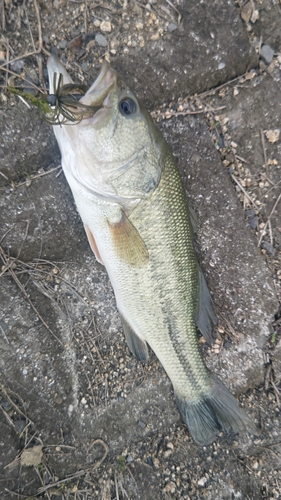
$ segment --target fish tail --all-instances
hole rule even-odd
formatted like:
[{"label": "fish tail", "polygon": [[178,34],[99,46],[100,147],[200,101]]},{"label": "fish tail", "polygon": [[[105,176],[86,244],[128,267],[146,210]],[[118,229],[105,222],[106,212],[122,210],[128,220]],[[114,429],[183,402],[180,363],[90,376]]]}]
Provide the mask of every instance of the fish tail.
[{"label": "fish tail", "polygon": [[175,393],[176,401],[184,421],[189,429],[191,435],[196,443],[202,446],[208,445],[213,442],[220,431],[226,431],[231,429],[235,432],[255,431],[255,427],[243,409],[239,407],[237,401],[224,385],[224,384],[211,374],[213,385],[210,394],[203,396],[196,402],[191,402],[179,396]]}]

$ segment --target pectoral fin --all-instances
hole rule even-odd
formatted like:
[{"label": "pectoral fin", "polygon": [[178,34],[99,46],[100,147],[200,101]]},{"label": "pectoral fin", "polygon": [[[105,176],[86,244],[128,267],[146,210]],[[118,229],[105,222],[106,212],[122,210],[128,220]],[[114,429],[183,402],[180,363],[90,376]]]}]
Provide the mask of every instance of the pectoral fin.
[{"label": "pectoral fin", "polygon": [[145,243],[137,230],[122,210],[121,212],[121,216],[119,221],[115,222],[109,220],[108,223],[112,237],[114,247],[120,259],[133,266],[140,266],[148,262],[149,255]]},{"label": "pectoral fin", "polygon": [[100,264],[104,265],[98,249],[95,239],[93,235],[88,226],[84,224],[84,228],[91,248],[97,260]]},{"label": "pectoral fin", "polygon": [[213,330],[213,325],[217,325],[217,319],[214,310],[214,306],[212,298],[208,289],[208,287],[201,268],[199,268],[199,284],[200,288],[199,295],[199,301],[198,312],[196,322],[198,328],[208,343],[212,345],[214,343],[215,337]]},{"label": "pectoral fin", "polygon": [[121,314],[119,312],[121,319],[121,320],[125,335],[128,346],[131,352],[135,355],[137,359],[145,363],[149,362],[148,361],[148,350],[146,341],[139,338],[137,334],[135,333],[127,322]]}]

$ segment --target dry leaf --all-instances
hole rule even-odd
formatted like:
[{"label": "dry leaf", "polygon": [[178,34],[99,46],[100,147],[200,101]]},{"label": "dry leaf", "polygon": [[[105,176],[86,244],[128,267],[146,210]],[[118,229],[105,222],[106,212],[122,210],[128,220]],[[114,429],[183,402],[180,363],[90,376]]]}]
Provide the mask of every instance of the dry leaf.
[{"label": "dry leaf", "polygon": [[31,448],[25,449],[23,451],[21,455],[20,462],[21,460],[21,465],[30,466],[37,466],[41,463],[43,454],[42,447],[42,445],[36,445]]},{"label": "dry leaf", "polygon": [[250,19],[252,23],[255,23],[259,18],[259,11],[257,10],[253,10],[253,12],[251,16],[251,19]]},{"label": "dry leaf", "polygon": [[266,130],[265,133],[266,137],[270,143],[274,143],[278,141],[279,139],[280,134],[280,130],[278,129],[274,129],[276,130]]},{"label": "dry leaf", "polygon": [[247,73],[246,72],[245,78],[247,81],[252,79],[256,76],[256,72],[255,71],[251,71]]},{"label": "dry leaf", "polygon": [[249,2],[245,4],[241,10],[241,16],[243,20],[247,23],[249,22],[253,13],[253,5],[251,1],[249,1]]}]

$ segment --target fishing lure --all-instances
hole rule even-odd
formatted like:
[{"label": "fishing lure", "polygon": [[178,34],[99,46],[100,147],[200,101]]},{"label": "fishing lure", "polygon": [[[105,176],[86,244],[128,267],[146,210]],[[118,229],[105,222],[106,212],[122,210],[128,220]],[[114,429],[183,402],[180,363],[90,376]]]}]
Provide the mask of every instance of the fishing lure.
[{"label": "fishing lure", "polygon": [[85,94],[88,89],[87,85],[79,84],[63,84],[63,75],[55,73],[54,78],[54,94],[47,94],[41,93],[38,97],[10,86],[7,87],[8,91],[24,98],[33,104],[41,110],[44,120],[51,125],[73,124],[78,123],[83,119],[94,115],[97,110],[97,106],[86,105],[80,102],[80,98]]}]

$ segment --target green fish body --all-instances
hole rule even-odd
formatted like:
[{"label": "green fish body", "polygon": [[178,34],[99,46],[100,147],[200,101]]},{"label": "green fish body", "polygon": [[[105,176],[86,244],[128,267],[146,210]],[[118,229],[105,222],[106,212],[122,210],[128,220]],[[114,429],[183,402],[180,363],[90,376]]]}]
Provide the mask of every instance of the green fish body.
[{"label": "green fish body", "polygon": [[[169,147],[148,113],[115,71],[105,62],[97,79],[80,101],[84,106],[93,106],[96,110],[92,117],[87,116],[78,123],[64,123],[53,128],[60,147],[64,172],[71,188],[91,246],[99,262],[105,266],[112,284],[129,348],[141,361],[148,362],[148,344],[156,354],[172,382],[177,403],[183,419],[195,441],[201,445],[207,445],[215,439],[218,432],[227,430],[244,431],[252,426],[250,420],[227,389],[207,368],[203,360],[197,341],[197,326],[208,341],[212,340],[212,325],[216,322],[211,298],[194,252],[192,231],[188,206],[181,179]],[[63,84],[72,84],[71,79],[59,61],[51,56],[48,65],[51,94],[55,73],[63,75]]]}]

